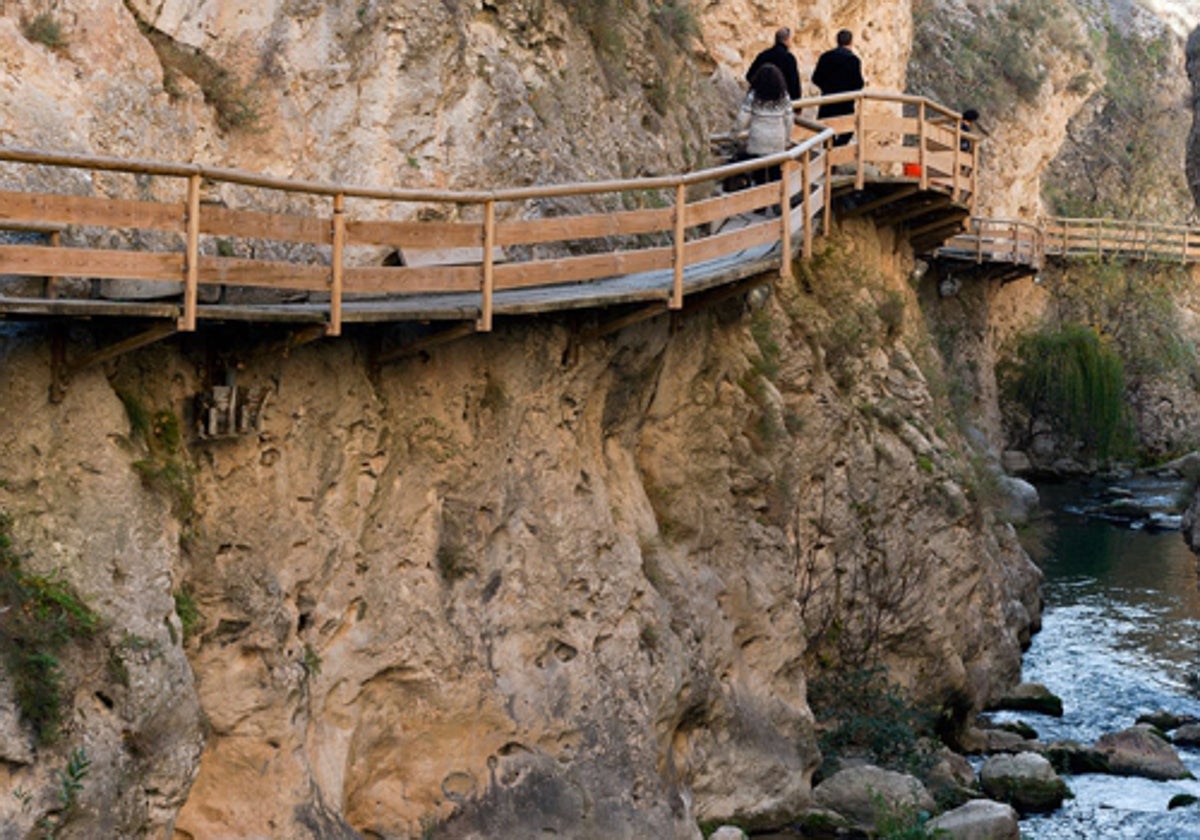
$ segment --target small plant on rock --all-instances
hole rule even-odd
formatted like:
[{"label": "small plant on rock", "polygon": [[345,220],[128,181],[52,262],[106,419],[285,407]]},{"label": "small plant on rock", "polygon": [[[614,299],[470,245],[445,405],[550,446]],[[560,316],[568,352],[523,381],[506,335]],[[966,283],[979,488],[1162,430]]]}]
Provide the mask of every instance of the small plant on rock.
[{"label": "small plant on rock", "polygon": [[21,559],[12,547],[10,533],[11,521],[0,512],[0,602],[6,609],[0,615],[0,650],[4,650],[4,664],[9,673],[21,719],[33,729],[36,740],[43,744],[53,742],[57,737],[62,718],[62,676],[59,658],[69,642],[92,638],[100,628],[100,619],[66,583],[56,576],[34,575],[23,568]]},{"label": "small plant on rock", "polygon": [[31,19],[22,20],[22,33],[30,42],[39,43],[52,49],[58,49],[66,46],[66,40],[59,22],[50,12],[44,12]]}]

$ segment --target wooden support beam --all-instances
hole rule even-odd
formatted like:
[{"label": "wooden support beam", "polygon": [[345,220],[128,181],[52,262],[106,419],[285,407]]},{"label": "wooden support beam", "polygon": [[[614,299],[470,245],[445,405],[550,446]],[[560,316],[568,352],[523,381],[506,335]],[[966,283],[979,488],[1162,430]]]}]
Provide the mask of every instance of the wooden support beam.
[{"label": "wooden support beam", "polygon": [[73,361],[67,359],[65,333],[57,329],[52,335],[52,380],[50,398],[51,403],[60,403],[64,396],[71,377],[78,372],[94,365],[113,359],[144,346],[160,341],[181,330],[178,322],[157,323],[144,331],[107,346],[88,353]]},{"label": "wooden support beam", "polygon": [[597,339],[612,334],[632,325],[657,317],[670,311],[669,305],[657,302],[621,316],[607,320],[596,326],[581,332],[572,338],[572,343],[580,343]]},{"label": "wooden support beam", "polygon": [[379,366],[411,356],[425,350],[478,332],[478,325],[474,322],[465,322],[455,326],[421,338],[379,354],[373,361],[374,366]]},{"label": "wooden support beam", "polygon": [[945,229],[960,233],[963,228],[963,221],[966,217],[965,210],[960,213],[956,212],[943,215],[937,219],[920,227],[909,229],[907,233],[910,239],[920,237],[928,233]]},{"label": "wooden support beam", "polygon": [[[954,207],[950,197],[942,195],[930,195],[917,202],[910,202],[891,213],[875,215],[876,222],[884,226],[897,226],[910,220],[919,218],[931,213],[942,212],[946,209]],[[961,212],[965,218],[966,210],[962,207]]]},{"label": "wooden support beam", "polygon": [[919,192],[919,187],[914,184],[901,187],[895,190],[840,214],[844,218],[853,218],[867,215],[881,208],[902,200]]}]

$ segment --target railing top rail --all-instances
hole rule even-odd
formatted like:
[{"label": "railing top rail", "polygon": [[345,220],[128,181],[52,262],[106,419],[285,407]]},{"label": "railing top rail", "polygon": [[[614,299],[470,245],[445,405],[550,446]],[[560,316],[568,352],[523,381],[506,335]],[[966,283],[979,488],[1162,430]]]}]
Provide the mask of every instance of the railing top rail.
[{"label": "railing top rail", "polygon": [[820,133],[779,154],[675,175],[533,186],[484,191],[462,191],[407,189],[386,189],[275,177],[234,169],[136,159],[129,159],[68,152],[50,152],[10,146],[0,146],[0,161],[104,171],[179,177],[199,176],[210,180],[312,195],[342,196],[406,202],[427,202],[482,203],[488,201],[511,201],[601,193],[673,188],[716,180],[734,174],[797,159],[806,152],[823,145],[834,132],[822,126]]},{"label": "railing top rail", "polygon": [[929,112],[955,120],[961,120],[961,114],[924,96],[872,89],[865,89],[860,91],[801,98],[793,103],[797,109],[859,100],[891,102],[903,104],[924,104]]},{"label": "railing top rail", "polygon": [[1176,223],[1163,223],[1150,221],[1128,220],[1122,220],[1109,217],[1047,217],[1046,224],[1091,226],[1121,228],[1132,228],[1170,231],[1179,232],[1185,231],[1200,232],[1200,226]]}]

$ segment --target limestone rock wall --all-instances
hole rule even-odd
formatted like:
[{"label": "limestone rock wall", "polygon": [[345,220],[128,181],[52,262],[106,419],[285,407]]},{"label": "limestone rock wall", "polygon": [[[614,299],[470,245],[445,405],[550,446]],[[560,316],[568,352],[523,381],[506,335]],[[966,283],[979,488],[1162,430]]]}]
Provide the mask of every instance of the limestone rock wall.
[{"label": "limestone rock wall", "polygon": [[[85,746],[105,784],[86,784],[71,826],[125,837],[172,828],[181,837],[526,836],[532,824],[575,837],[696,836],[695,819],[777,820],[806,805],[818,754],[804,686],[816,663],[882,657],[896,679],[931,701],[958,691],[980,703],[1018,678],[1020,648],[1037,618],[1037,575],[1008,526],[994,521],[980,496],[968,452],[928,379],[939,371],[899,249],[887,235],[860,227],[802,281],[781,284],[759,309],[743,298],[581,342],[589,314],[516,323],[371,372],[363,345],[352,338],[256,358],[252,339],[228,335],[157,345],[75,378],[63,405],[47,405],[48,347],[38,330],[5,332],[0,391],[21,412],[0,431],[6,467],[0,498],[38,569],[61,568],[109,621],[103,644],[117,651],[136,634],[144,655],[127,657],[128,694],[83,665],[69,674],[77,689],[69,736],[56,748],[6,752],[7,782],[52,800],[52,773],[70,747]],[[186,500],[138,480],[147,445],[132,432],[121,399],[185,418],[213,352],[240,364],[239,384],[273,388],[261,433],[240,439],[191,443],[174,454],[191,478]],[[185,641],[171,597],[185,588],[202,617]],[[3,798],[4,818],[28,823],[40,813]],[[831,338],[858,323],[852,345]]]}]

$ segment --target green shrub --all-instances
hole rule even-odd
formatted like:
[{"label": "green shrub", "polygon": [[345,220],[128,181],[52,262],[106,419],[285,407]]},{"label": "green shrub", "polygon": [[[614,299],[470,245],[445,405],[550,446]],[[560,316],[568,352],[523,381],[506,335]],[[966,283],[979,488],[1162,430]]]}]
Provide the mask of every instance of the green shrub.
[{"label": "green shrub", "polygon": [[0,600],[7,608],[0,616],[0,643],[22,721],[32,728],[38,743],[50,743],[57,737],[62,718],[62,677],[59,658],[66,646],[73,641],[91,639],[101,627],[99,618],[64,581],[55,576],[47,577],[32,574],[23,569],[20,558],[12,547],[10,534],[11,520],[0,512]]},{"label": "green shrub", "polygon": [[59,22],[50,12],[44,12],[31,19],[22,20],[22,32],[29,42],[42,44],[52,49],[57,49],[66,46],[66,40]]},{"label": "green shrub", "polygon": [[1087,452],[1105,458],[1124,453],[1131,446],[1132,434],[1125,399],[1125,378],[1121,360],[1113,350],[1102,342],[1094,330],[1080,325],[1066,325],[1056,329],[1035,331],[1019,336],[1013,358],[1002,365],[1001,376],[1007,394],[1027,412],[1030,422],[1041,419],[1078,440]]},{"label": "green shrub", "polygon": [[688,0],[663,0],[651,8],[651,17],[666,37],[682,48],[686,48],[692,39],[700,33],[700,27],[695,11]]},{"label": "green shrub", "polygon": [[878,840],[928,840],[932,838],[941,838],[949,836],[945,830],[932,828],[927,824],[931,815],[925,811],[919,810],[915,804],[892,805],[880,794],[872,793],[871,798],[875,816],[875,824]]},{"label": "green shrub", "polygon": [[184,644],[202,627],[203,617],[189,588],[185,586],[174,594],[175,609],[181,625]]},{"label": "green shrub", "polygon": [[877,765],[902,772],[921,773],[931,765],[931,759],[923,738],[933,732],[934,716],[910,703],[896,687],[888,682],[886,671],[882,666],[825,671],[812,679],[808,687],[808,698],[820,730],[819,745],[824,759],[818,774],[826,775],[835,771],[844,758],[865,755]]}]

